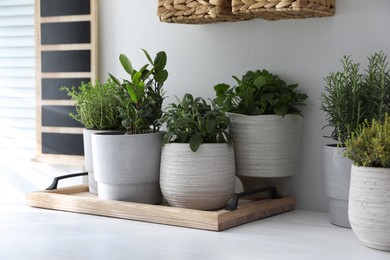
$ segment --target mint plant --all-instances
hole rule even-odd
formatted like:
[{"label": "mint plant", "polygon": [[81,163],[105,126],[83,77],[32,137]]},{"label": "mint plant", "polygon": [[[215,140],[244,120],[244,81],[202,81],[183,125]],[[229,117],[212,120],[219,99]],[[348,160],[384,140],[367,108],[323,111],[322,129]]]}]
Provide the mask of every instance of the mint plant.
[{"label": "mint plant", "polygon": [[234,76],[232,77],[236,80],[237,85],[232,87],[224,83],[213,86],[216,93],[215,103],[221,107],[224,111],[248,115],[255,115],[274,114],[284,116],[287,114],[297,114],[301,115],[301,111],[297,107],[305,105],[304,102],[308,96],[295,90],[298,85],[294,84],[287,85],[284,81],[277,76],[270,73],[266,70],[258,70],[254,71],[249,71],[244,75],[243,75],[241,80]]}]

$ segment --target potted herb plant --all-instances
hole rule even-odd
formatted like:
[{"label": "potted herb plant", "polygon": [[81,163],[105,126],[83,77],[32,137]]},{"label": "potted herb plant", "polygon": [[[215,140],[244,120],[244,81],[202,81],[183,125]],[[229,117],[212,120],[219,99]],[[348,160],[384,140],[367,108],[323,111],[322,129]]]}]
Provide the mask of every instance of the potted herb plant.
[{"label": "potted herb plant", "polygon": [[215,103],[228,113],[231,120],[229,129],[235,148],[235,155],[237,175],[241,181],[245,190],[268,186],[275,186],[282,193],[283,184],[287,177],[294,175],[297,171],[298,167],[301,125],[301,112],[298,108],[303,105],[308,95],[296,91],[297,84],[287,85],[282,79],[266,70],[249,71],[239,79],[233,76],[238,85],[232,87],[226,84],[219,84],[214,87],[216,94]]},{"label": "potted herb plant", "polygon": [[377,249],[390,251],[390,156],[390,118],[387,113],[382,122],[374,119],[370,122],[366,120],[362,126],[345,141],[345,146],[344,155],[353,161],[351,173],[351,183],[349,195],[349,210],[348,214],[352,229],[359,239],[367,246]]},{"label": "potted herb plant", "polygon": [[94,194],[98,194],[97,184],[94,178],[93,161],[92,153],[91,136],[94,133],[111,130],[113,131],[122,129],[119,117],[118,105],[120,107],[120,102],[117,97],[119,90],[116,84],[110,79],[105,83],[101,83],[97,80],[94,84],[90,82],[86,83],[82,82],[81,87],[63,87],[60,89],[67,92],[71,99],[75,101],[76,114],[71,113],[70,116],[84,126],[83,133],[84,150],[85,168],[88,174],[89,191]]},{"label": "potted herb plant", "polygon": [[349,56],[344,56],[342,60],[343,67],[342,71],[330,73],[325,79],[327,85],[321,96],[321,109],[326,113],[327,127],[332,129],[330,137],[335,143],[324,146],[324,169],[326,185],[326,190],[329,201],[330,222],[335,225],[350,228],[348,217],[348,201],[350,181],[350,169],[353,162],[347,158],[342,157],[345,141],[350,135],[365,119],[370,120],[374,118],[381,120],[386,112],[389,112],[390,78],[390,74],[387,68],[386,56],[382,53],[376,53],[368,58],[369,62],[367,70],[362,74],[359,69],[359,64],[355,63]]},{"label": "potted herb plant", "polygon": [[235,174],[234,151],[228,131],[229,118],[217,106],[207,104],[205,100],[199,97],[194,99],[191,94],[185,94],[182,100],[178,99],[178,104],[170,104],[160,122],[166,123],[167,131],[164,136],[164,145],[162,150],[160,180],[161,189],[164,197],[171,206],[207,210],[222,208],[233,195],[235,184]]},{"label": "potted herb plant", "polygon": [[122,133],[102,133],[93,135],[92,139],[93,149],[95,176],[98,183],[99,198],[155,204],[161,203],[162,197],[159,184],[159,175],[162,139],[162,134],[159,130],[160,126],[159,120],[162,114],[162,103],[164,99],[163,85],[169,75],[165,68],[167,59],[165,51],[158,52],[153,61],[148,52],[144,50],[145,55],[150,63],[138,70],[134,69],[131,62],[124,54],[120,54],[120,62],[131,78],[120,81],[114,76],[110,74],[111,79],[124,91],[119,97],[121,104],[119,108],[119,116],[126,131]]}]

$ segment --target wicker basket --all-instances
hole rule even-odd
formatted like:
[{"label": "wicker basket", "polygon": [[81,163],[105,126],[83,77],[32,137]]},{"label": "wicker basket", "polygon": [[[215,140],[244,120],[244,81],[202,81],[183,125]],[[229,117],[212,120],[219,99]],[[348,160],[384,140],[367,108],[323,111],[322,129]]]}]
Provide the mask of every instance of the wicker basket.
[{"label": "wicker basket", "polygon": [[248,20],[254,18],[249,16],[233,15],[232,12],[231,0],[158,0],[158,8],[157,12],[162,22],[177,23],[198,24],[218,22],[230,22]]},{"label": "wicker basket", "polygon": [[318,17],[333,16],[335,12],[335,0],[232,0],[232,10],[234,15],[247,16],[253,18],[261,18],[269,20],[287,19],[296,18],[307,18]]}]

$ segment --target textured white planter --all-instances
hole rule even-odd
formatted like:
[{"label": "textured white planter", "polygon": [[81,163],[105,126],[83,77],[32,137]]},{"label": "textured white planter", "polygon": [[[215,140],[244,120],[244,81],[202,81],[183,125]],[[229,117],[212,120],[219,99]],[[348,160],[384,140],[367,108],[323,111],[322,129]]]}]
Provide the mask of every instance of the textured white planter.
[{"label": "textured white planter", "polygon": [[298,170],[300,147],[301,125],[302,117],[298,115],[287,115],[284,117],[276,115],[268,115],[250,116],[232,113],[228,113],[231,120],[229,130],[233,140],[235,148],[235,155],[237,175],[243,183],[244,189],[247,190],[258,187],[272,186],[276,186],[279,192],[282,193],[282,186],[287,177],[294,175]]},{"label": "textured white planter", "polygon": [[381,168],[359,167],[353,165],[351,173],[351,182],[349,200],[349,218],[351,225],[353,231],[362,242],[364,244],[369,247],[382,250],[390,251],[390,168]]},{"label": "textured white planter", "polygon": [[234,151],[233,147],[226,144],[201,144],[197,152],[192,152],[187,144],[172,143],[165,144],[162,150],[160,180],[161,190],[165,198],[171,206],[204,210],[218,209],[225,206],[234,193],[235,181],[235,174]]},{"label": "textured white planter", "polygon": [[98,183],[98,198],[105,199],[127,201],[152,204],[157,204],[162,201],[162,197],[159,184],[159,175],[161,151],[162,139],[162,133],[157,133],[133,135],[102,133],[92,135],[93,166],[96,180]]},{"label": "textured white planter", "polygon": [[348,204],[350,181],[352,161],[350,159],[342,157],[342,152],[344,148],[340,148],[334,145],[328,145],[324,147],[324,165],[325,181],[326,191],[329,202],[329,210],[330,222],[335,225],[347,228],[350,228],[350,224],[348,218]]}]

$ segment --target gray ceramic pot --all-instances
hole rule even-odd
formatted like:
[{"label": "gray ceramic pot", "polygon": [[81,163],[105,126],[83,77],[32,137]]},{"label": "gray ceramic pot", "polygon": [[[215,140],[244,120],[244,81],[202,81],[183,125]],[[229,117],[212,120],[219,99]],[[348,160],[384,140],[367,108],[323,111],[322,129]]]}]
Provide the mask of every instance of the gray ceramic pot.
[{"label": "gray ceramic pot", "polygon": [[231,120],[229,130],[233,140],[235,148],[235,155],[237,175],[243,183],[244,190],[249,190],[255,188],[270,186],[276,186],[279,192],[283,193],[283,184],[287,178],[297,173],[298,170],[300,147],[301,123],[302,117],[298,115],[287,115],[283,117],[276,115],[268,115],[250,116],[232,113],[228,113]]},{"label": "gray ceramic pot", "polygon": [[329,202],[329,210],[330,222],[334,225],[347,228],[351,228],[348,218],[348,203],[350,183],[351,168],[352,162],[349,158],[343,158],[342,154],[343,148],[340,148],[335,145],[326,145],[324,148],[324,167],[326,191]]},{"label": "gray ceramic pot", "polygon": [[390,168],[382,168],[358,167],[353,165],[351,172],[351,182],[349,200],[349,218],[353,231],[357,236],[366,246],[377,249],[388,251],[390,251]]},{"label": "gray ceramic pot", "polygon": [[160,163],[162,139],[162,133],[155,133],[132,135],[126,135],[122,133],[97,133],[92,136],[93,166],[96,180],[98,183],[98,198],[105,199],[127,201],[151,204],[159,204],[162,200],[162,195],[160,190],[159,181]]},{"label": "gray ceramic pot", "polygon": [[172,143],[164,145],[162,152],[160,182],[162,192],[165,198],[171,206],[204,210],[218,209],[224,207],[234,194],[235,180],[235,174],[234,151],[233,147],[227,144],[201,144],[197,152],[192,152],[189,147],[188,143]]}]

